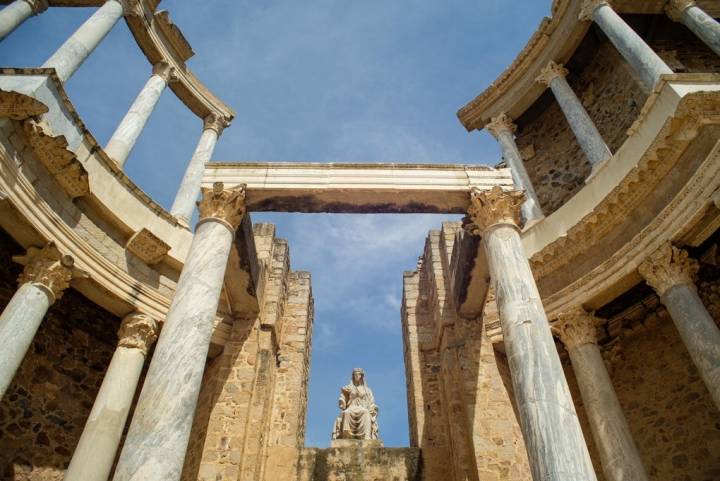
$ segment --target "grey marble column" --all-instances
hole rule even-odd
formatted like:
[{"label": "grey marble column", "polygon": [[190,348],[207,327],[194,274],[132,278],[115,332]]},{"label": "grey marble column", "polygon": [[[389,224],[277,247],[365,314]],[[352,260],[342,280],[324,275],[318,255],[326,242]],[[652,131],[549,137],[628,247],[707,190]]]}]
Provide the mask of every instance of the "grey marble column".
[{"label": "grey marble column", "polygon": [[486,125],[486,129],[494,136],[500,145],[505,160],[511,171],[512,178],[516,189],[524,191],[526,199],[521,208],[521,214],[525,223],[533,223],[541,220],[544,216],[543,212],[533,186],[514,138],[514,134],[517,128],[510,117],[504,113],[492,119],[490,123]]},{"label": "grey marble column", "polygon": [[33,15],[39,14],[43,12],[48,8],[48,4],[47,0],[15,0],[0,11],[0,40],[5,37],[13,31],[28,18]]},{"label": "grey marble column", "polygon": [[123,6],[116,0],[107,0],[91,17],[76,30],[73,34],[41,67],[46,68],[55,68],[59,79],[63,82],[67,81],[105,37],[123,14]]},{"label": "grey marble column", "polygon": [[108,480],[141,374],[147,353],[157,337],[157,323],[150,317],[141,313],[133,313],[124,318],[118,333],[119,341],[77,446],[65,475],[64,481],[104,481]]},{"label": "grey marble column", "polygon": [[519,192],[505,192],[497,185],[490,191],[474,190],[471,195],[471,203],[468,213],[472,223],[467,226],[472,233],[481,235],[487,256],[490,273],[496,289],[497,304],[521,426],[534,481],[596,481],[596,477],[545,312],[522,244],[518,225],[520,207],[525,197]]},{"label": "grey marble column", "polygon": [[50,243],[42,249],[30,248],[24,256],[14,257],[15,261],[26,266],[18,280],[20,286],[0,316],[0,336],[3,346],[0,350],[0,398],[4,395],[24,357],[48,309],[68,286],[73,274],[73,257],[60,254],[54,244]]},{"label": "grey marble column", "polygon": [[216,183],[212,189],[203,189],[203,198],[199,203],[200,219],[182,271],[145,380],[115,472],[114,481],[143,481],[150,480],[179,481],[193,421],[227,262],[235,232],[244,214],[244,188],[228,191],[223,190],[223,183]]},{"label": "grey marble column", "polygon": [[666,6],[666,12],[671,19],[683,23],[692,31],[717,54],[720,55],[720,23],[713,18],[697,6],[695,0],[670,0]]},{"label": "grey marble column", "polygon": [[210,160],[219,136],[227,125],[227,120],[223,117],[214,113],[207,116],[204,121],[202,134],[191,159],[187,166],[186,170],[170,211],[172,215],[185,224],[189,225],[197,198],[200,192],[203,173],[205,165]]},{"label": "grey marble column", "polygon": [[708,389],[716,406],[720,409],[720,330],[699,297],[694,282],[694,278],[699,268],[698,262],[688,256],[687,252],[674,246],[667,242],[645,260],[638,269],[649,285],[655,290],[670,314],[693,361]]},{"label": "grey marble column", "polygon": [[159,100],[162,93],[173,75],[173,68],[163,61],[153,66],[153,73],[116,129],[105,148],[105,152],[121,167],[125,164],[129,155]]},{"label": "grey marble column", "polygon": [[577,308],[560,314],[557,321],[553,326],[553,331],[558,335],[568,351],[595,443],[599,453],[603,471],[607,481],[648,481],[648,477],[625,417],[617,397],[597,343],[596,318],[581,308]]},{"label": "grey marble column", "polygon": [[659,80],[661,75],[674,73],[642,38],[614,11],[606,0],[585,0],[582,8],[580,20],[594,21],[602,30],[626,60],[637,73],[648,91],[652,91]]},{"label": "grey marble column", "polygon": [[567,82],[565,78],[568,72],[563,66],[551,61],[542,71],[537,81],[550,87],[576,138],[586,157],[594,169],[610,158],[612,154],[603,139],[581,102]]}]

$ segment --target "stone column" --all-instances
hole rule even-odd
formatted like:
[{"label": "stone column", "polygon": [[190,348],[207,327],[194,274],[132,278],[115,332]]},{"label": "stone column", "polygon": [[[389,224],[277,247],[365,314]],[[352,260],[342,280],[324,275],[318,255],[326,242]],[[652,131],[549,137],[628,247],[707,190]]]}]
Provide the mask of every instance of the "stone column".
[{"label": "stone column", "polygon": [[104,5],[100,8],[82,25],[72,35],[41,67],[46,68],[55,68],[59,79],[63,82],[68,80],[97,46],[102,41],[112,28],[123,15],[123,7],[118,0],[107,0]]},{"label": "stone column", "polygon": [[553,327],[568,351],[578,385],[585,410],[588,416],[593,437],[599,453],[603,471],[607,481],[648,481],[648,477],[606,368],[599,348],[597,344],[596,318],[580,307],[573,310],[561,313]]},{"label": "stone column", "polygon": [[550,87],[578,142],[594,170],[602,163],[606,161],[612,154],[602,138],[594,123],[565,78],[568,72],[563,66],[551,61],[541,72],[536,81]]},{"label": "stone column", "polygon": [[3,346],[0,350],[0,398],[4,395],[24,357],[48,309],[68,286],[73,274],[74,259],[70,256],[61,254],[52,242],[41,249],[31,247],[24,256],[14,257],[14,261],[26,265],[18,280],[20,286],[0,316],[0,336]]},{"label": "stone column", "polygon": [[536,222],[542,219],[544,215],[538,199],[518,148],[514,138],[514,134],[518,127],[513,123],[511,118],[504,113],[492,119],[490,123],[485,128],[494,136],[501,146],[503,157],[510,168],[513,181],[516,189],[524,191],[526,199],[522,206],[521,211],[522,217],[526,224]]},{"label": "stone column", "polygon": [[0,11],[0,40],[5,37],[13,31],[28,18],[33,15],[37,15],[48,9],[48,0],[15,0]]},{"label": "stone column", "polygon": [[165,62],[159,62],[153,66],[153,73],[114,132],[105,149],[106,153],[122,168],[160,98],[162,93],[174,74],[174,68]]},{"label": "stone column", "polygon": [[467,226],[471,232],[481,235],[487,256],[490,273],[496,289],[496,298],[520,421],[533,477],[537,481],[596,481],[596,477],[542,303],[522,244],[518,225],[520,210],[524,197],[521,192],[505,192],[497,185],[490,191],[474,190],[471,194],[471,203],[468,212],[473,224]]},{"label": "stone column", "polygon": [[689,258],[688,253],[667,242],[645,260],[638,269],[649,285],[654,289],[669,312],[692,359],[707,387],[716,405],[720,410],[720,331],[699,297],[693,281],[699,267],[697,260]]},{"label": "stone column", "polygon": [[580,16],[581,21],[594,21],[603,31],[625,59],[637,73],[648,91],[652,91],[659,80],[661,75],[674,73],[670,68],[618,14],[614,11],[606,0],[584,0]]},{"label": "stone column", "polygon": [[235,234],[244,214],[245,187],[226,191],[221,183],[215,183],[212,189],[203,189],[203,196],[199,204],[200,218],[165,322],[156,347],[115,472],[114,481],[136,481],[153,480],[176,481],[180,479],[205,365],[228,258]]},{"label": "stone column", "polygon": [[126,316],[123,320],[118,333],[119,341],[78,444],[65,475],[64,481],[107,481],[111,471],[148,351],[157,338],[157,323],[147,315],[137,312]]},{"label": "stone column", "polygon": [[720,24],[713,18],[697,6],[695,0],[669,0],[665,8],[667,14],[672,20],[683,23],[692,31],[717,54],[720,55]]},{"label": "stone column", "polygon": [[200,192],[203,173],[205,165],[210,160],[219,136],[228,124],[228,120],[214,112],[204,118],[203,131],[193,155],[188,165],[170,211],[172,215],[185,224],[189,226],[197,197]]}]

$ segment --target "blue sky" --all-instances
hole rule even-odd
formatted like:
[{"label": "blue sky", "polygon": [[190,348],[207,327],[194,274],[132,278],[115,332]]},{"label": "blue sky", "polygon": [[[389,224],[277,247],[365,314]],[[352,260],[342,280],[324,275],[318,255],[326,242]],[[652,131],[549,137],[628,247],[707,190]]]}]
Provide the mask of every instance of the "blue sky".
[{"label": "blue sky", "polygon": [[[551,0],[365,0],[361,1],[317,0],[302,2],[295,0],[166,0],[161,3],[197,52],[188,64],[198,77],[237,112],[237,118],[221,137],[213,160],[375,162],[497,163],[500,153],[493,139],[485,132],[468,134],[456,119],[455,111],[484,89],[508,66],[549,11]],[[407,411],[399,311],[403,270],[413,270],[428,230],[439,227],[445,215],[389,215],[253,214],[253,221],[277,223],[277,234],[290,242],[292,269],[312,272],[316,311],[306,445],[328,446],[340,386],[348,382],[352,367],[364,367],[380,408],[380,430],[386,446],[408,445]],[[105,143],[152,71],[122,20],[66,86],[72,101],[99,143]],[[201,122],[167,89],[125,167],[130,177],[158,202],[168,209],[200,133]],[[84,9],[53,9],[28,21],[2,43],[0,61],[3,66],[39,66],[93,11]]]}]

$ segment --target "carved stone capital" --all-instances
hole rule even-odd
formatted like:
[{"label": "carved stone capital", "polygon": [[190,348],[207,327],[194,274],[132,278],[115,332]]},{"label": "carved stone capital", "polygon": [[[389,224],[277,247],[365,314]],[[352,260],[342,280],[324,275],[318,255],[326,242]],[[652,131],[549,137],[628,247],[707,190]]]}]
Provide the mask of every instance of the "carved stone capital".
[{"label": "carved stone capital", "polygon": [[48,107],[34,98],[17,92],[0,90],[0,118],[8,118],[14,120],[24,120],[29,118],[36,117],[48,112]]},{"label": "carved stone capital", "polygon": [[677,22],[681,21],[683,12],[687,9],[691,7],[696,6],[696,2],[693,0],[669,0],[665,7],[665,11],[668,17]]},{"label": "carved stone capital", "polygon": [[487,124],[485,128],[497,139],[502,132],[508,132],[512,134],[516,132],[517,128],[516,124],[514,124],[512,119],[505,113],[501,113],[501,114],[497,116],[492,118],[490,123]]},{"label": "carved stone capital", "polygon": [[74,260],[72,256],[62,254],[52,241],[42,248],[30,247],[24,256],[13,256],[13,261],[25,266],[18,280],[19,284],[29,283],[43,288],[51,297],[51,303],[60,298],[69,285],[73,275]]},{"label": "carved stone capital", "polygon": [[159,76],[167,83],[176,80],[175,72],[175,68],[166,62],[160,61],[154,65],[152,71],[153,75]]},{"label": "carved stone capital", "polygon": [[524,192],[518,191],[505,191],[499,186],[495,186],[490,190],[482,190],[475,188],[471,191],[470,198],[470,205],[468,209],[468,216],[472,222],[471,227],[466,226],[467,230],[476,235],[480,235],[493,225],[500,224],[511,224],[517,226],[520,224],[520,210],[525,198]]},{"label": "carved stone capital", "polygon": [[234,231],[239,227],[246,210],[245,201],[245,186],[244,184],[230,190],[224,190],[224,184],[221,182],[215,182],[212,188],[202,188],[202,199],[197,203],[199,211],[199,223],[209,219],[214,219],[223,223]]},{"label": "carved stone capital", "polygon": [[587,344],[597,344],[597,329],[598,321],[595,317],[580,306],[575,308],[558,314],[558,318],[551,328],[554,334],[558,336],[568,350]]},{"label": "carved stone capital", "polygon": [[595,10],[601,6],[605,5],[610,7],[610,3],[606,0],[584,0],[580,11],[579,18],[582,21],[593,21],[592,16]]},{"label": "carved stone capital", "polygon": [[690,258],[687,252],[674,246],[668,241],[646,259],[638,268],[639,273],[643,276],[649,285],[661,296],[670,288],[677,285],[694,283],[694,279],[699,269],[699,264],[697,260]]},{"label": "carved stone capital", "polygon": [[140,349],[145,355],[157,339],[158,331],[158,325],[156,321],[148,315],[139,312],[135,312],[128,315],[123,319],[118,332],[118,346],[122,347]]},{"label": "carved stone capital", "polygon": [[224,117],[214,112],[207,115],[203,120],[203,130],[214,130],[218,135],[221,135],[223,131],[229,124],[228,120]]},{"label": "carved stone capital", "polygon": [[33,15],[37,15],[47,10],[49,6],[48,0],[23,0],[29,4],[32,10]]},{"label": "carved stone capital", "polygon": [[553,80],[558,77],[565,77],[569,73],[567,69],[565,69],[563,65],[555,63],[554,61],[550,61],[547,66],[542,69],[540,75],[536,79],[536,81],[548,87]]},{"label": "carved stone capital", "polygon": [[141,259],[150,266],[161,262],[172,247],[166,243],[147,229],[143,228],[139,231],[135,232],[126,244],[126,249]]}]

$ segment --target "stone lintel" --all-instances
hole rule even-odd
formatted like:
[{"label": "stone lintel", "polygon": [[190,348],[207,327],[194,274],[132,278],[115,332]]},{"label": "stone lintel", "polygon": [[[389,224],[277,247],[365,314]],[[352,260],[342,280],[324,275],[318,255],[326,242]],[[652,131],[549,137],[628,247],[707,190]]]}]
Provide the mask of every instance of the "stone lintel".
[{"label": "stone lintel", "polygon": [[141,230],[134,233],[125,245],[126,249],[141,259],[149,265],[153,265],[162,261],[170,250],[171,246],[166,243],[146,228],[142,228]]}]

